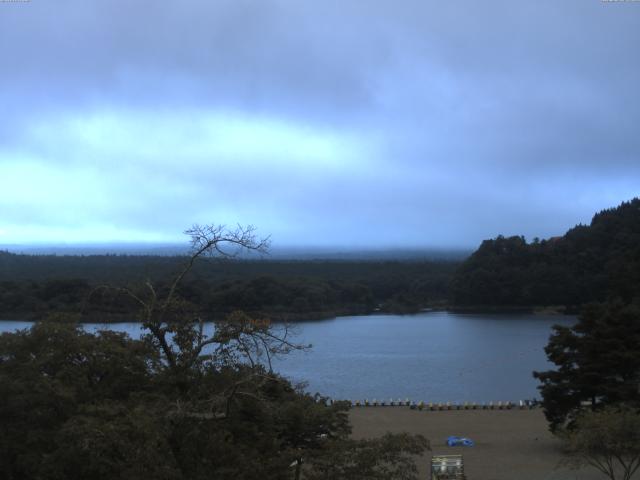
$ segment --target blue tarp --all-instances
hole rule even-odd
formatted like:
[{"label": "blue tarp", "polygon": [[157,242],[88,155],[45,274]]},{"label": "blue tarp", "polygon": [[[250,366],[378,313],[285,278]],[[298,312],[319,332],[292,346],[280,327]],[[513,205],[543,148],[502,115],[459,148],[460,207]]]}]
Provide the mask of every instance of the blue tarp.
[{"label": "blue tarp", "polygon": [[446,442],[448,446],[466,446],[470,447],[474,446],[474,442],[470,439],[462,437],[453,436],[449,436]]}]

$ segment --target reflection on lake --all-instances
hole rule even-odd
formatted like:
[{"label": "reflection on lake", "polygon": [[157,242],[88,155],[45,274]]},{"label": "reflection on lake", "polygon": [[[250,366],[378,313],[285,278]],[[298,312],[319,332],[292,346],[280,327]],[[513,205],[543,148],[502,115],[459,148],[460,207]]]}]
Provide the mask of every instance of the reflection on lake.
[{"label": "reflection on lake", "polygon": [[[298,343],[314,345],[310,352],[295,352],[275,362],[275,369],[296,381],[307,380],[309,390],[337,398],[356,399],[381,399],[398,398],[439,402],[518,400],[537,396],[537,383],[530,372],[549,368],[544,351],[553,324],[569,325],[576,321],[574,317],[502,314],[456,314],[444,312],[430,312],[414,315],[379,315],[344,317],[295,325]],[[111,325],[85,324],[86,329],[111,328],[138,337],[141,331],[139,323],[120,323]],[[30,327],[31,322],[0,322],[0,332]]]}]

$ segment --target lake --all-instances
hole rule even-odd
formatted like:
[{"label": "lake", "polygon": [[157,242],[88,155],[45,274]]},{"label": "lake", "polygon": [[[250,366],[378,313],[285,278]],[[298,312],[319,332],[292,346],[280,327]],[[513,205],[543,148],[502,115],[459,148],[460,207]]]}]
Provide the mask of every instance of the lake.
[{"label": "lake", "polygon": [[[571,325],[577,319],[567,316],[512,314],[457,314],[445,312],[428,312],[412,315],[375,315],[342,317],[326,320],[296,324],[296,340],[300,343],[311,343],[314,347],[308,352],[295,352],[275,362],[275,369],[295,381],[308,381],[308,390],[341,399],[370,399],[409,398],[416,401],[435,402],[462,402],[515,401],[539,396],[531,372],[551,368],[543,351],[554,324]],[[140,325],[136,323],[120,323],[111,325],[85,324],[87,329],[109,328],[126,332],[136,338],[140,333]],[[30,322],[0,321],[0,332],[30,327]]]}]

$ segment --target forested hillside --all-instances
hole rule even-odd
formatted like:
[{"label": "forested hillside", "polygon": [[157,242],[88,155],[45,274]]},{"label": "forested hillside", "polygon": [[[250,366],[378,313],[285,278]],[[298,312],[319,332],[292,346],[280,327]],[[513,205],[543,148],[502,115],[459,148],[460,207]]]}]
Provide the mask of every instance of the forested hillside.
[{"label": "forested hillside", "polygon": [[[573,309],[585,303],[615,298],[628,302],[640,296],[640,199],[635,199],[596,214],[589,225],[579,225],[569,230],[564,236],[528,242],[522,237],[499,237],[485,241],[466,261],[351,261],[321,260],[317,261],[229,260],[200,259],[193,269],[190,279],[181,286],[181,296],[212,319],[238,309],[276,319],[311,319],[343,314],[367,313],[378,310],[397,313],[415,312],[425,307],[444,306],[447,302],[457,307],[507,307],[564,306]],[[53,312],[83,312],[83,318],[104,320],[130,318],[136,307],[130,301],[106,289],[90,295],[98,285],[125,286],[135,288],[149,279],[160,286],[174,275],[187,258],[176,256],[105,255],[76,256],[23,255],[0,252],[0,318],[38,318]]]},{"label": "forested hillside", "polygon": [[492,240],[487,240],[458,268],[451,285],[451,298],[456,306],[537,306],[560,305],[575,307],[588,302],[617,298],[627,302],[640,296],[640,199],[635,198],[617,207],[601,211],[594,216],[590,225],[579,225],[571,229],[563,236],[528,243],[523,237],[498,237]]},{"label": "forested hillside", "polygon": [[[410,312],[445,302],[448,294],[448,285],[459,262],[447,261],[311,261],[230,260],[199,259],[188,280],[181,285],[181,296],[201,310],[203,315],[211,318],[225,315],[234,310],[243,310],[254,314],[290,320],[319,318],[342,314],[367,313],[378,309],[391,312]],[[89,295],[98,285],[127,286],[135,289],[149,279],[161,288],[187,260],[183,257],[109,255],[73,256],[30,256],[0,252],[0,318],[37,318],[52,312],[83,312],[85,318],[102,320],[130,318],[137,308],[130,300],[109,290],[101,290]]]}]

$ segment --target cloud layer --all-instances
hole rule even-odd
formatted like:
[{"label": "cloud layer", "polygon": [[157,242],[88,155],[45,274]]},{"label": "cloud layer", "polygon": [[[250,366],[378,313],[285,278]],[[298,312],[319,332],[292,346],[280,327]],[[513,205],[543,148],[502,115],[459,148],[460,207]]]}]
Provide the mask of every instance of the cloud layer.
[{"label": "cloud layer", "polygon": [[499,233],[542,237],[559,234],[577,222],[588,222],[593,212],[640,194],[640,54],[640,4],[634,2],[564,1],[513,2],[329,1],[318,3],[289,0],[233,0],[168,2],[119,0],[39,2],[0,4],[0,192],[0,243],[116,241],[173,241],[192,223],[254,223],[279,245],[424,246],[472,246]]}]

